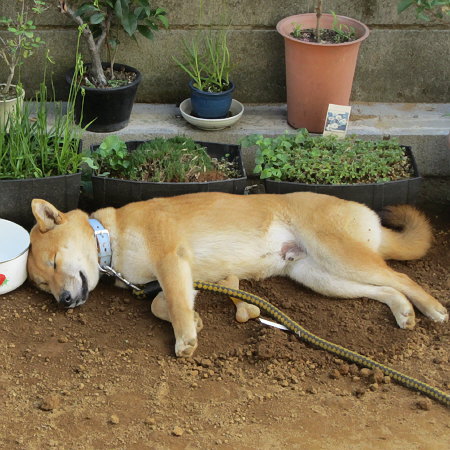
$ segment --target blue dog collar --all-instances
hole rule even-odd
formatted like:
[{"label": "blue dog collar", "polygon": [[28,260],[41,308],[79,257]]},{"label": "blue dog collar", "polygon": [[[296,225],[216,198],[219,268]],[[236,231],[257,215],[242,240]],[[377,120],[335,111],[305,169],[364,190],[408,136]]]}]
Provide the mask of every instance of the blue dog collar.
[{"label": "blue dog collar", "polygon": [[111,266],[112,253],[111,248],[110,238],[109,231],[105,229],[99,221],[95,219],[89,219],[89,222],[94,231],[94,234],[97,242],[98,258],[100,267]]}]

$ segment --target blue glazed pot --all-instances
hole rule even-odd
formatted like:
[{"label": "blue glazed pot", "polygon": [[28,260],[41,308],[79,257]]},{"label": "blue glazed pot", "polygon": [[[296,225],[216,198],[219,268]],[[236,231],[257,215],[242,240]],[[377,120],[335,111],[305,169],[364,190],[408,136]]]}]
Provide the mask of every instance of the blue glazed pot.
[{"label": "blue glazed pot", "polygon": [[224,118],[228,113],[231,105],[233,92],[235,88],[234,84],[230,81],[231,88],[226,91],[218,93],[212,93],[203,91],[193,86],[194,81],[192,80],[188,83],[191,90],[191,99],[192,113],[200,118],[215,119]]}]

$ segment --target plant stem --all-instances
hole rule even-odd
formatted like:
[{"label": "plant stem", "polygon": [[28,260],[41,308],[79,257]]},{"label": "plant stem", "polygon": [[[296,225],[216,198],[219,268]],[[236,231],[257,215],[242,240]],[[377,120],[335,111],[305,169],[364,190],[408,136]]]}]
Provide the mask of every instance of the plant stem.
[{"label": "plant stem", "polygon": [[322,15],[322,0],[318,0],[316,8],[315,8],[317,20],[316,21],[316,41],[319,42],[320,42],[320,19]]},{"label": "plant stem", "polygon": [[74,22],[79,25],[86,40],[92,61],[91,71],[95,80],[99,85],[104,86],[108,83],[102,67],[100,53],[99,51],[106,36],[105,28],[103,31],[96,44],[96,42],[92,33],[88,26],[83,21],[67,4],[64,0],[60,0],[60,8],[62,12],[68,14]]},{"label": "plant stem", "polygon": [[7,95],[10,89],[11,84],[14,76],[15,68],[16,67],[12,66],[10,68],[9,74],[7,79],[6,84],[3,90],[3,94],[6,95]]}]

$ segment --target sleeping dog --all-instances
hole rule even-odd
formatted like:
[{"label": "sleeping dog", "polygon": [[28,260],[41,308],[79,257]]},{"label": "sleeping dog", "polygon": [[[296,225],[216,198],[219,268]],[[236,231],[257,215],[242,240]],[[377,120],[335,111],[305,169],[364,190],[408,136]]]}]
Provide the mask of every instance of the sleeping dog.
[{"label": "sleeping dog", "polygon": [[[163,291],[153,302],[152,310],[155,315],[172,323],[176,341],[175,352],[177,356],[191,356],[197,346],[197,332],[201,327],[201,320],[194,311],[194,297],[193,280],[216,282],[227,278],[260,279],[272,276],[287,276],[323,295],[347,298],[367,297],[388,304],[400,328],[412,329],[416,323],[413,305],[431,320],[441,322],[448,320],[448,313],[442,305],[407,276],[392,269],[385,263],[386,259],[410,260],[422,257],[429,248],[432,237],[430,227],[422,214],[410,206],[389,207],[384,213],[383,222],[394,227],[395,231],[382,225],[377,214],[364,205],[329,196],[305,192],[280,195],[258,195],[242,196],[218,193],[200,193],[133,203],[118,209],[104,208],[93,213],[91,223],[87,214],[79,210],[62,213],[45,200],[32,200],[32,210],[37,222],[31,232],[31,246],[28,262],[29,277],[42,289],[52,294],[61,305],[70,308],[83,304],[100,279],[99,260],[102,246],[109,246],[110,265],[135,285],[158,279]],[[99,241],[106,236],[108,243]]]}]

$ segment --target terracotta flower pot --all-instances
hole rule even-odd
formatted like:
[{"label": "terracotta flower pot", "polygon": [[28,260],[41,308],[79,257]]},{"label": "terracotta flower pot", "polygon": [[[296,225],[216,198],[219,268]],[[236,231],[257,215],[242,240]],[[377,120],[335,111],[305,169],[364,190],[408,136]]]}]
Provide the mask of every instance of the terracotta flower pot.
[{"label": "terracotta flower pot", "polygon": [[[316,27],[316,13],[310,13],[291,16],[283,19],[277,24],[277,31],[284,37],[285,43],[286,76],[288,123],[295,128],[305,128],[311,132],[322,133],[324,128],[326,112],[329,104],[348,105],[350,97],[358,53],[361,42],[367,38],[370,32],[367,26],[356,20],[342,16],[337,16],[339,23],[353,28],[358,38],[351,42],[336,44],[325,44],[300,41],[290,35],[296,25],[300,25],[302,30]],[[330,14],[323,14],[320,23],[321,28],[332,28],[334,17]]]}]

